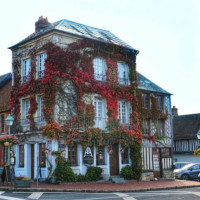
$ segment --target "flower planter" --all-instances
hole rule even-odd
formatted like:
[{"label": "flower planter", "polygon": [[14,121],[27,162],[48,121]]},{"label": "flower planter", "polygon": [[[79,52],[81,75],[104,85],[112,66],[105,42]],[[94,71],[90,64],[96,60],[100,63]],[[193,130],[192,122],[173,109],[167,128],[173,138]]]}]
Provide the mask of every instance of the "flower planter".
[{"label": "flower planter", "polygon": [[4,142],[4,146],[9,146],[11,144],[8,142]]},{"label": "flower planter", "polygon": [[15,180],[14,183],[14,187],[17,188],[30,188],[30,180]]}]

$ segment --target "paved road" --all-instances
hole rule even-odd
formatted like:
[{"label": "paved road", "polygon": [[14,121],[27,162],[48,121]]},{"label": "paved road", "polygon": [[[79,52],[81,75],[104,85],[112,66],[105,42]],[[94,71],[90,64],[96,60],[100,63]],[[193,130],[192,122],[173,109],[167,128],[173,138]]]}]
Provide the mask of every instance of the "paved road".
[{"label": "paved road", "polygon": [[53,192],[1,192],[0,190],[0,200],[34,200],[32,199],[39,200],[60,200],[58,199],[67,200],[107,200],[105,199],[112,200],[188,200],[190,199],[195,200],[199,200],[200,198],[200,188],[187,188],[185,189],[164,190],[156,191],[141,192],[127,193],[74,193],[68,192],[64,193],[58,192],[59,193]]}]

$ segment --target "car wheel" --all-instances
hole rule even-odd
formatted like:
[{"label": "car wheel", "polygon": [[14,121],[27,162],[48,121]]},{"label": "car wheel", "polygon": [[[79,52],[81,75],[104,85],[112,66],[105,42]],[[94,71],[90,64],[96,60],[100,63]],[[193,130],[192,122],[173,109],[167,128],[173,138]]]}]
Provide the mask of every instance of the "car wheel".
[{"label": "car wheel", "polygon": [[184,173],[181,177],[182,180],[189,180],[189,175],[185,174]]}]

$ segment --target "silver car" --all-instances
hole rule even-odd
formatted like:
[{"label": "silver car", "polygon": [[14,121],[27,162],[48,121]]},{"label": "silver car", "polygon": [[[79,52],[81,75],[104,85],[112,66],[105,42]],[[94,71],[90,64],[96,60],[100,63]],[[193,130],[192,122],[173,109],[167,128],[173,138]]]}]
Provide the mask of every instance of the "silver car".
[{"label": "silver car", "polygon": [[200,163],[190,163],[192,164],[188,164],[183,167],[179,169],[176,169],[174,170],[175,178],[186,180],[192,179],[196,179],[200,178],[198,176],[200,172]]}]

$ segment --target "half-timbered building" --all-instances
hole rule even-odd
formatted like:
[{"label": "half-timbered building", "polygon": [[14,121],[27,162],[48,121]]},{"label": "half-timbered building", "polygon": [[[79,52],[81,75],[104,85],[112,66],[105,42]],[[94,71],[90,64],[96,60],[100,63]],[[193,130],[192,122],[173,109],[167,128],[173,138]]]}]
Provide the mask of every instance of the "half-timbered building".
[{"label": "half-timbered building", "polygon": [[[148,109],[148,108],[152,107],[153,99],[156,98],[157,102],[157,106],[159,110],[167,114],[165,117],[159,116],[155,119],[152,115],[146,115],[143,119],[144,127],[143,134],[144,134],[142,146],[143,166],[143,179],[162,178],[160,177],[169,178],[173,178],[172,171],[172,144],[173,146],[172,134],[171,99],[171,94],[154,83],[139,73],[138,74],[138,89],[141,95],[142,105],[144,110]],[[156,134],[162,138],[160,142],[153,142],[147,139]]]},{"label": "half-timbered building", "polygon": [[198,114],[178,115],[177,110],[175,107],[171,109],[174,110],[173,124],[174,140],[173,153],[173,157],[175,162],[191,162],[198,163],[200,162],[200,158],[193,155],[194,151],[195,150],[200,146],[200,142],[197,137],[197,133],[199,132],[200,128],[200,114]]}]

